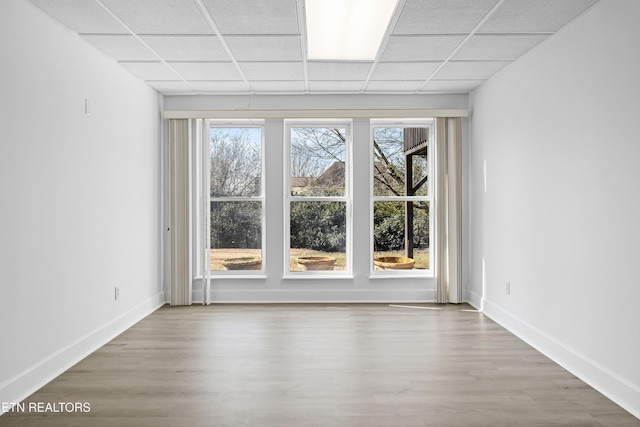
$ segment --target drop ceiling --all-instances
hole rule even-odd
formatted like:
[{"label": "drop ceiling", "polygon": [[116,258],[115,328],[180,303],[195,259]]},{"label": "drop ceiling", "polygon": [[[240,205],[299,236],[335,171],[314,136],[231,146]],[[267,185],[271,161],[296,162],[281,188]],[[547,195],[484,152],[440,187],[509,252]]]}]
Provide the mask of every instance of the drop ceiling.
[{"label": "drop ceiling", "polygon": [[307,59],[304,8],[304,0],[29,0],[163,94],[295,94],[370,93],[395,94],[468,93],[497,72],[592,7],[599,0],[400,0],[375,60],[355,62],[311,61]]}]

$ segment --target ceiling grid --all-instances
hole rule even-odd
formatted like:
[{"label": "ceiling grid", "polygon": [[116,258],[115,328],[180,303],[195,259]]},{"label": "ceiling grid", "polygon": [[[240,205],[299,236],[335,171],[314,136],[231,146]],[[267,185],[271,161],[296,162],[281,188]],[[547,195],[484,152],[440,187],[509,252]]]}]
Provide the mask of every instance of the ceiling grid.
[{"label": "ceiling grid", "polygon": [[29,0],[37,6],[163,94],[212,94],[229,95],[254,94],[397,94],[467,93],[574,20],[594,5],[597,0],[399,0],[376,57],[371,61],[323,61],[307,60],[305,0]]}]

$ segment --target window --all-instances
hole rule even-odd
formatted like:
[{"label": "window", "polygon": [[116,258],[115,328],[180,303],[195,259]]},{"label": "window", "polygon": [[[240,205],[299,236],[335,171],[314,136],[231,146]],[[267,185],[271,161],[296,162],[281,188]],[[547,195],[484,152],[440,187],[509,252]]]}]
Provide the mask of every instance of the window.
[{"label": "window", "polygon": [[381,270],[393,274],[406,274],[409,270],[414,274],[426,273],[431,268],[430,257],[430,232],[432,200],[431,157],[433,138],[433,127],[431,121],[392,123],[372,122],[372,201],[371,205],[372,219],[372,267],[374,274],[381,274]]},{"label": "window", "polygon": [[349,243],[351,206],[350,200],[350,124],[346,122],[316,122],[312,123],[288,122],[286,129],[286,151],[287,155],[286,180],[287,184],[285,214],[285,229],[287,233],[286,273],[313,275],[319,273],[337,272],[350,273],[350,258]]},{"label": "window", "polygon": [[210,265],[209,270],[226,274],[244,273],[248,270],[263,270],[262,263],[264,202],[263,193],[263,136],[262,127],[255,127],[240,125],[236,127],[220,127],[211,122],[209,129],[209,158]]},{"label": "window", "polygon": [[[432,120],[361,120],[357,122],[356,147],[353,146],[353,121],[346,119],[288,119],[279,123],[253,119],[226,121],[199,120],[197,140],[203,143],[193,151],[202,154],[193,160],[193,174],[201,177],[194,187],[194,249],[199,248],[193,262],[195,271],[207,278],[209,274],[231,278],[249,275],[261,278],[282,275],[287,278],[351,277],[355,273],[359,275],[368,272],[371,277],[430,276],[432,272],[430,244],[434,210],[433,167],[434,126]],[[269,147],[270,158],[283,160],[283,171],[272,171],[268,194],[284,193],[283,204],[277,203],[267,212],[265,190],[265,147]],[[265,257],[279,251],[284,256],[270,272],[266,271]],[[266,225],[272,232],[273,240],[266,241]],[[353,194],[364,204],[353,207]],[[272,142],[266,141],[265,129],[271,134]],[[356,234],[363,237],[353,241],[354,226]],[[354,225],[354,212],[360,221]]]}]

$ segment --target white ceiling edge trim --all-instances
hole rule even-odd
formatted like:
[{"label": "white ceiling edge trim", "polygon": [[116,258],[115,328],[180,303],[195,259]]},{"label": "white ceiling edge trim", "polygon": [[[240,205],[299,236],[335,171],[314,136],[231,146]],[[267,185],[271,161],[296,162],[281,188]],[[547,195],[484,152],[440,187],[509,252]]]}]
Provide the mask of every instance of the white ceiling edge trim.
[{"label": "white ceiling edge trim", "polygon": [[244,110],[168,110],[163,112],[163,118],[168,119],[197,119],[201,118],[212,119],[228,119],[261,118],[267,119],[276,118],[426,118],[449,117],[468,117],[468,109],[302,109],[270,110]]}]

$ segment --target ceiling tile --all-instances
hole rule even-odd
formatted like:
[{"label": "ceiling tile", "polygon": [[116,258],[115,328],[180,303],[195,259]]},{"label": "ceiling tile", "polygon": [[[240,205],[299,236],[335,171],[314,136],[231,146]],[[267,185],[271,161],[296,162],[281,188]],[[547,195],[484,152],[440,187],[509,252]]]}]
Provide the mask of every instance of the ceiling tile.
[{"label": "ceiling tile", "polygon": [[[402,0],[402,9],[390,36],[386,39],[378,62],[351,61],[309,61],[303,64],[304,48],[299,19],[303,0],[29,0],[121,64],[125,68],[147,81],[158,90],[168,93],[204,93],[247,94],[251,92],[312,93],[414,93],[468,92],[592,6],[597,0],[424,0]],[[498,3],[502,4],[476,33],[460,45],[465,38]],[[224,36],[217,36],[209,25],[208,14]],[[141,37],[129,34],[119,20]]]},{"label": "ceiling tile", "polygon": [[431,80],[419,91],[420,93],[439,92],[445,92],[450,93],[454,92],[459,93],[467,93],[481,85],[486,80]]},{"label": "ceiling tile", "polygon": [[442,62],[398,62],[396,63],[378,63],[371,77],[371,80],[426,80],[437,68]]},{"label": "ceiling tile", "polygon": [[538,32],[555,32],[568,23],[597,2],[597,0],[507,0],[482,26],[478,31],[482,33],[515,33]]},{"label": "ceiling tile", "polygon": [[225,62],[230,60],[216,36],[143,36],[143,40],[147,43],[166,61],[218,61]]},{"label": "ceiling tile", "polygon": [[189,0],[103,0],[101,1],[137,34],[201,34],[212,33],[211,29],[194,2]]},{"label": "ceiling tile", "polygon": [[476,35],[470,38],[452,58],[452,60],[514,60],[549,36],[547,35],[526,35],[522,34],[518,35]]},{"label": "ceiling tile", "polygon": [[417,91],[424,82],[424,80],[416,80],[412,81],[406,80],[401,81],[369,81],[365,89],[366,92],[413,92]]},{"label": "ceiling tile", "polygon": [[79,0],[29,0],[34,4],[72,30],[79,33],[98,33],[121,34],[129,34],[129,32],[99,5],[93,1]]},{"label": "ceiling tile", "polygon": [[111,57],[119,61],[124,60],[135,60],[139,61],[152,60],[158,60],[157,56],[142,43],[132,35],[100,35],[93,34],[89,35],[81,35],[85,40]]},{"label": "ceiling tile", "polygon": [[171,62],[170,66],[174,68],[184,79],[189,80],[240,80],[242,77],[236,67],[232,62]]},{"label": "ceiling tile", "polygon": [[295,34],[299,33],[297,17],[297,8],[295,0],[268,0],[240,1],[218,0],[203,0],[206,6],[222,34]]},{"label": "ceiling tile", "polygon": [[133,74],[144,80],[175,80],[181,78],[165,64],[161,62],[142,62],[124,61],[119,63]]},{"label": "ceiling tile", "polygon": [[330,62],[314,61],[312,62],[308,62],[308,76],[309,80],[365,80],[373,63],[371,62]]},{"label": "ceiling tile", "polygon": [[183,81],[146,81],[149,85],[158,91],[164,94],[177,93],[185,93],[193,91],[193,90],[188,84]]},{"label": "ceiling tile", "polygon": [[194,88],[197,92],[224,93],[249,93],[249,89],[244,81],[193,81],[189,82]]},{"label": "ceiling tile", "polygon": [[458,34],[471,32],[474,28],[498,1],[496,0],[455,0],[439,1],[407,0],[392,34]]},{"label": "ceiling tile", "polygon": [[304,72],[302,62],[241,62],[240,66],[247,78],[251,80],[304,80]]},{"label": "ceiling tile", "polygon": [[331,81],[309,81],[308,86],[310,91],[323,92],[360,92],[363,86],[363,81],[341,81],[333,80]]},{"label": "ceiling tile", "polygon": [[451,61],[443,66],[434,77],[434,79],[441,80],[483,80],[487,79],[509,63],[511,61]]},{"label": "ceiling tile", "polygon": [[382,62],[397,61],[434,61],[446,59],[460,43],[465,37],[461,35],[447,35],[443,36],[391,36],[381,58]]},{"label": "ceiling tile", "polygon": [[304,93],[304,81],[251,81],[251,85],[253,90],[257,92],[289,92]]},{"label": "ceiling tile", "polygon": [[224,38],[237,61],[298,61],[302,60],[300,36],[227,36]]}]

